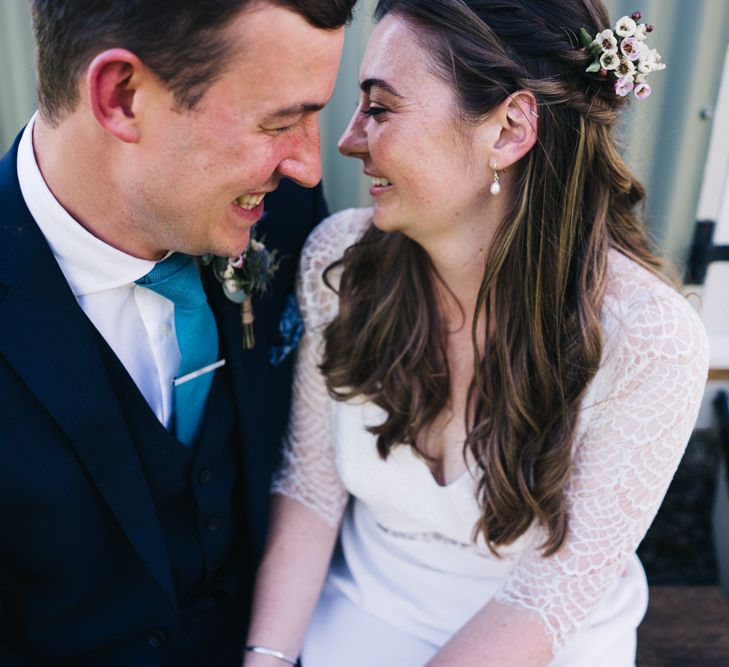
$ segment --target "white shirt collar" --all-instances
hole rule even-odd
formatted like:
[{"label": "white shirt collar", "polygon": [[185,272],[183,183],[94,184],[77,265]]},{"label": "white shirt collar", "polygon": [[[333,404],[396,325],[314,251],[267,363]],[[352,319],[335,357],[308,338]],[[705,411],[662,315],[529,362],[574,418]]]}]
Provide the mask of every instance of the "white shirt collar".
[{"label": "white shirt collar", "polygon": [[78,297],[130,284],[148,273],[154,266],[156,262],[131,256],[111,246],[90,233],[65,210],[53,195],[44,180],[36,161],[33,146],[33,130],[37,116],[37,111],[24,130],[18,149],[17,168],[20,187],[25,203],[47,241],[74,295]]}]

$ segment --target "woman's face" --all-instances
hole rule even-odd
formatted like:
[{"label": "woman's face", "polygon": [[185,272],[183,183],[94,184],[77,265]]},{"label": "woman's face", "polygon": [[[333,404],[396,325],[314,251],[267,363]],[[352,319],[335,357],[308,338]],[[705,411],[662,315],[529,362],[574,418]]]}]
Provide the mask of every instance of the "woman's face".
[{"label": "woman's face", "polygon": [[411,27],[398,16],[388,15],[374,28],[360,72],[361,101],[339,143],[341,153],[362,159],[365,174],[372,178],[370,193],[374,200],[374,223],[385,231],[401,231],[419,242],[435,240],[444,234],[453,235],[463,226],[477,224],[488,201],[491,177],[488,152],[484,147],[484,131],[481,125],[476,126],[459,121],[454,94],[450,86],[430,71],[427,52],[419,44]]}]

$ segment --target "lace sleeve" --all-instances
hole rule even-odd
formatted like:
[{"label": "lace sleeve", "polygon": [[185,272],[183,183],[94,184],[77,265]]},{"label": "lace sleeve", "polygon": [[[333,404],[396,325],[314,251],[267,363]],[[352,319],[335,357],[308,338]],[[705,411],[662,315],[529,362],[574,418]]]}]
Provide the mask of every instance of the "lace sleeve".
[{"label": "lace sleeve", "polygon": [[708,347],[703,327],[689,306],[674,292],[668,298],[649,298],[624,319],[610,360],[611,371],[598,373],[593,384],[599,385],[583,412],[578,433],[573,474],[567,492],[570,526],[567,542],[556,554],[546,559],[531,549],[521,557],[496,599],[537,612],[551,640],[555,655],[617,580],[653,520],[679,462],[697,416],[707,374]]},{"label": "lace sleeve", "polygon": [[[281,494],[296,500],[315,511],[332,526],[338,524],[347,499],[347,492],[342,483],[336,465],[334,443],[331,436],[330,419],[331,402],[319,366],[322,354],[323,330],[336,314],[338,306],[337,295],[323,282],[323,273],[328,266],[342,256],[346,248],[358,239],[371,217],[368,209],[349,209],[336,214],[322,222],[309,237],[303,249],[297,282],[297,300],[304,322],[305,329],[299,346],[294,377],[291,415],[283,446],[283,463],[273,478],[272,493]],[[330,276],[334,282],[337,276]]]}]

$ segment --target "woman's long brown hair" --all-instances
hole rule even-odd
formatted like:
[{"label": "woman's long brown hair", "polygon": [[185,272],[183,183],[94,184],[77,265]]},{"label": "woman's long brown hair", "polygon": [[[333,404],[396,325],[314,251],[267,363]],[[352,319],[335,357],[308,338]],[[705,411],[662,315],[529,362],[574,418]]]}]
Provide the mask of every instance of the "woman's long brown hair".
[{"label": "woman's long brown hair", "polygon": [[[574,434],[580,403],[599,366],[602,352],[601,309],[606,288],[608,249],[615,248],[657,274],[662,268],[634,211],[645,194],[618,152],[612,132],[624,100],[616,96],[610,82],[584,72],[592,59],[577,37],[582,26],[592,35],[611,25],[600,0],[379,0],[376,20],[392,12],[408,23],[431,59],[432,71],[453,86],[463,122],[480,121],[511,92],[526,88],[536,95],[539,113],[538,143],[519,164],[516,201],[495,235],[485,265],[472,332],[475,373],[471,381],[466,446],[481,472],[477,493],[481,514],[473,534],[481,533],[492,551],[519,538],[535,521],[546,528],[544,555],[552,554],[564,543],[569,525],[564,490],[570,479]],[[427,254],[418,244],[398,233],[384,233],[373,227],[345,253],[339,290],[340,310],[325,332],[325,356],[321,367],[331,394],[337,401],[365,395],[387,413],[384,423],[371,427],[383,459],[395,445],[417,446],[418,437],[449,404],[450,387],[444,322],[435,298],[437,277]],[[477,338],[479,316],[486,318],[486,340]]]}]

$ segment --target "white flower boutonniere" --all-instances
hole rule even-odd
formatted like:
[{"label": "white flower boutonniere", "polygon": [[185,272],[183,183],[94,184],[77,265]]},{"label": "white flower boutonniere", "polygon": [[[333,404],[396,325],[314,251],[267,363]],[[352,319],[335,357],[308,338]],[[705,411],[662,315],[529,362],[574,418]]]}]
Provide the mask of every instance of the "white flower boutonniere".
[{"label": "white flower boutonniere", "polygon": [[222,285],[225,296],[230,300],[241,305],[241,316],[243,336],[242,344],[244,349],[252,349],[255,345],[255,340],[253,327],[254,317],[251,297],[255,294],[266,294],[272,279],[280,264],[277,250],[267,250],[263,239],[254,238],[252,229],[249,244],[241,255],[231,258],[208,255],[202,258],[203,263],[212,267],[214,275]]}]

